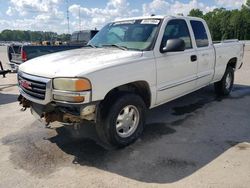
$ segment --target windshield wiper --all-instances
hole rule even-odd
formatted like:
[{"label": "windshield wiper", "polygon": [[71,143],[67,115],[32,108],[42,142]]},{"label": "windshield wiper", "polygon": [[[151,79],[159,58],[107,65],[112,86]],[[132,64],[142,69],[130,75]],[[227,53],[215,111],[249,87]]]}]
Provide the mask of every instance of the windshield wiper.
[{"label": "windshield wiper", "polygon": [[91,44],[87,44],[86,46],[94,48],[98,48],[96,46]]},{"label": "windshield wiper", "polygon": [[118,48],[122,50],[127,50],[129,49],[125,46],[121,46],[114,44],[103,44],[102,47],[114,47]]}]

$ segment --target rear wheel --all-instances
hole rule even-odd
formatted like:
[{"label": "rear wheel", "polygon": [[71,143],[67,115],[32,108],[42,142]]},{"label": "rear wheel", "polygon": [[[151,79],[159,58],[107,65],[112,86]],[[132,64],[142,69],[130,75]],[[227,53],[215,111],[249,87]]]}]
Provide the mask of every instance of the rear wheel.
[{"label": "rear wheel", "polygon": [[234,69],[231,67],[227,67],[227,68],[223,77],[221,81],[217,82],[214,84],[215,88],[215,91],[217,95],[222,96],[228,96],[231,92],[233,87],[234,81]]},{"label": "rear wheel", "polygon": [[142,134],[145,122],[145,108],[146,110],[145,104],[141,97],[135,94],[131,93],[127,93],[125,94],[120,94],[114,101],[104,105],[100,110],[100,115],[97,122],[96,127],[97,132],[101,140],[116,147],[123,147],[132,143]]}]

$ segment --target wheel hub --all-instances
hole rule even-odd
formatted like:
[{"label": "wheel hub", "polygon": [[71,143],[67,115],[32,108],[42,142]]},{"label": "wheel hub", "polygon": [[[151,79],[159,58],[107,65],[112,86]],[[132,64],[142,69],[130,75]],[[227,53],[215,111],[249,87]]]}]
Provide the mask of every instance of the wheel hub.
[{"label": "wheel hub", "polygon": [[137,128],[139,123],[139,119],[140,117],[139,113],[138,108],[132,105],[128,105],[122,109],[118,115],[116,122],[116,131],[119,136],[123,138],[126,138],[130,136],[135,132]]},{"label": "wheel hub", "polygon": [[226,87],[226,89],[229,90],[231,86],[232,78],[231,74],[229,73],[226,78],[226,83],[225,81]]}]

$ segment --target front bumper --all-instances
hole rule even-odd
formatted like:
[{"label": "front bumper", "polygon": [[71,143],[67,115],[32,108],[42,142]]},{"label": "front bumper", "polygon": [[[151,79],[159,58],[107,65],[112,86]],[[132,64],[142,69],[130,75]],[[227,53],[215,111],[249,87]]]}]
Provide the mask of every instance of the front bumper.
[{"label": "front bumper", "polygon": [[28,100],[21,95],[18,98],[19,101],[25,111],[28,108],[30,108],[32,113],[36,118],[45,122],[48,124],[53,122],[56,121],[64,123],[78,123],[82,120],[96,121],[96,113],[99,102],[85,104],[83,105],[68,105],[55,103],[53,102],[46,105],[43,105],[32,102]]}]

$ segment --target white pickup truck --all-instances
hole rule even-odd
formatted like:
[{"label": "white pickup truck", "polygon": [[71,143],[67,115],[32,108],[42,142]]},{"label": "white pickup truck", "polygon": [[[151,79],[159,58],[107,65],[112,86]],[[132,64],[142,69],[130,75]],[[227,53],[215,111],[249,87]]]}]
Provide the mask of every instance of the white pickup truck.
[{"label": "white pickup truck", "polygon": [[215,92],[220,95],[229,95],[232,89],[234,81],[234,72],[241,67],[244,51],[244,44],[236,40],[222,42],[217,44],[213,44],[207,24],[204,20],[191,17],[155,16],[119,20],[108,24],[89,42],[88,47],[52,54],[36,58],[26,62],[19,67],[18,78],[20,93],[19,101],[25,108],[30,107],[33,114],[49,123],[56,121],[64,123],[77,123],[87,120],[95,122],[97,133],[103,141],[117,147],[123,147],[133,142],[142,134],[145,121],[145,111],[204,87],[215,82]]}]

